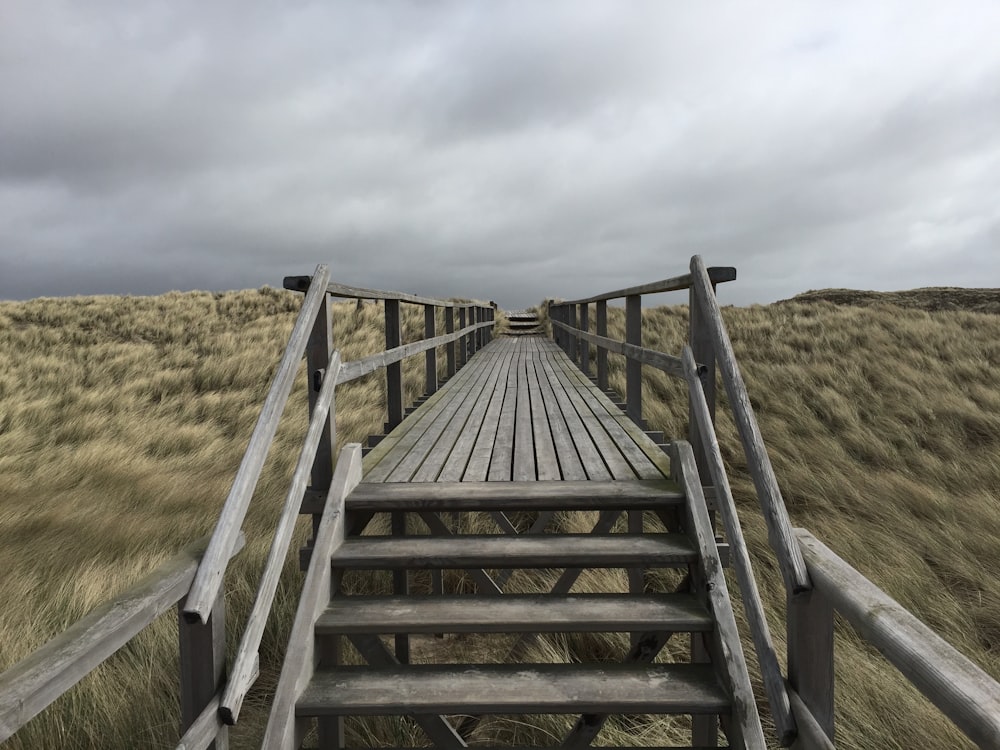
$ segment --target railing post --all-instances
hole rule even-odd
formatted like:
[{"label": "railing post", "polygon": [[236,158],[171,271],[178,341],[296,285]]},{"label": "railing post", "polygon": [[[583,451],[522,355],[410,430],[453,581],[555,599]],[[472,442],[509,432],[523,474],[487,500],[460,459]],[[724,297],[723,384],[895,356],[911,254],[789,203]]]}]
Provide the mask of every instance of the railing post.
[{"label": "railing post", "polygon": [[[426,352],[425,373],[425,393],[429,395],[437,391],[437,349],[431,349]],[[436,334],[436,310],[434,305],[429,304],[424,306],[424,316],[425,320],[424,337],[427,339],[433,338]]]},{"label": "railing post", "polygon": [[[608,353],[607,349],[597,345],[597,382],[598,388],[605,392],[608,388]],[[607,300],[602,300],[596,303],[596,335],[607,337]]]},{"label": "railing post", "polygon": [[831,602],[820,590],[814,588],[806,595],[787,599],[787,649],[789,684],[812,714],[819,726],[832,741],[834,737],[834,610]]},{"label": "railing post", "polygon": [[[579,342],[580,350],[580,367],[584,374],[590,376],[590,343],[581,338]],[[589,332],[589,305],[585,303],[579,306],[579,326],[582,331]]]},{"label": "railing post", "polygon": [[[225,671],[225,589],[220,587],[217,598],[206,623],[188,621],[184,614],[185,597],[178,604],[181,721],[180,732],[181,737],[201,714],[222,687]],[[215,739],[208,747],[214,750],[225,750],[229,747],[228,736],[228,726],[222,724]]]},{"label": "railing post", "polygon": [[[482,329],[477,329],[472,336],[474,353],[481,349],[483,344],[482,337]],[[483,310],[479,305],[471,309],[474,311],[474,323],[477,325],[483,322]]]},{"label": "railing post", "polygon": [[[711,334],[698,299],[698,288],[693,284],[689,291],[689,342],[695,362],[705,367],[699,372],[713,426],[716,420],[716,355]],[[693,406],[689,398],[689,429],[688,439],[693,448],[702,484],[707,484],[710,476],[708,459],[704,447],[704,443],[700,428],[693,416]],[[715,294],[716,285],[712,282],[712,293]]]},{"label": "railing post", "polygon": [[[457,342],[457,367],[459,369],[465,365],[467,353],[466,348],[466,336],[462,335]],[[466,307],[458,307],[458,329],[461,330],[465,328],[466,324]]]},{"label": "railing post", "polygon": [[[453,340],[446,345],[447,373],[447,377],[450,378],[454,376],[456,372],[456,345]],[[455,329],[455,324],[454,307],[449,307],[445,309],[445,332],[449,334],[453,333]]]},{"label": "railing post", "polygon": [[[310,419],[314,411],[333,350],[331,301],[329,295],[324,295],[306,347],[308,382],[308,402]],[[320,440],[312,467],[310,490],[325,494],[329,489],[333,474],[333,454],[335,442],[335,410],[332,404],[321,434]],[[313,533],[314,537],[319,525],[321,514],[313,514]]]},{"label": "railing post", "polygon": [[[392,430],[402,422],[404,414],[402,372],[401,361],[386,366],[387,402],[387,432]],[[387,350],[400,346],[402,341],[400,305],[400,300],[387,300],[385,302],[385,338]]]},{"label": "railing post", "polygon": [[[637,424],[642,426],[642,386],[641,363],[626,356],[626,413]],[[626,343],[642,346],[641,327],[642,323],[641,312],[641,295],[628,295],[626,299]]]},{"label": "railing post", "polygon": [[[577,338],[575,334],[571,332],[568,335],[568,345],[567,354],[572,362],[577,363],[578,356],[577,347]],[[565,308],[566,323],[575,328],[576,326],[576,305],[566,305]]]},{"label": "railing post", "polygon": [[[469,358],[478,351],[478,329],[469,334],[468,338],[469,342]],[[478,315],[478,308],[475,306],[469,306],[469,324],[474,325],[479,322]]]}]

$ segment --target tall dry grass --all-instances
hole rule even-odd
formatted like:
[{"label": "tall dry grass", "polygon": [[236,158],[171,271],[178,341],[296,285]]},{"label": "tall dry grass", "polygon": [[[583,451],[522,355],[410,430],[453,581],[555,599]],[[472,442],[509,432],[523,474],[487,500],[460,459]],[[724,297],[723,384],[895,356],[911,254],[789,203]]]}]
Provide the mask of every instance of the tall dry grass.
[{"label": "tall dry grass", "polygon": [[[299,295],[264,289],[226,294],[173,294],[150,298],[78,298],[0,304],[0,565],[6,574],[0,581],[0,669],[5,668],[190,542],[210,531],[229,487],[300,302]],[[1000,471],[1000,318],[982,314],[795,303],[724,311],[793,521],[808,528],[996,677],[1000,675],[1000,585],[997,581]],[[176,739],[176,626],[167,615],[12,739],[5,747],[169,747]],[[963,747],[963,740],[877,654],[840,626],[837,644],[839,746],[850,748]],[[248,548],[234,561],[229,582],[230,635],[234,640],[247,611],[305,425],[304,383],[299,381],[247,521]],[[719,429],[779,649],[783,651],[783,596],[734,432],[722,406]],[[273,686],[301,578],[290,560],[261,651],[263,674],[234,736],[234,747],[252,746],[265,716],[268,686]],[[379,432],[384,418],[384,381],[377,375],[337,390],[340,442]],[[345,303],[334,308],[335,340],[347,360],[384,348],[380,306]],[[686,398],[680,383],[646,369],[645,414],[652,425],[676,437],[686,432]],[[478,728],[474,740],[540,743],[558,735],[568,721],[555,717],[531,727],[518,719],[488,721]],[[623,719],[606,728],[600,742],[643,745],[683,741],[669,722]],[[600,658],[623,648],[616,635],[542,640],[537,659]],[[677,352],[688,324],[684,307],[645,310],[645,345]],[[351,739],[401,745],[425,742],[406,721],[351,722]],[[469,645],[452,638],[446,646],[485,658],[502,650],[502,640]],[[408,400],[420,391],[424,362],[418,356],[407,365]],[[423,311],[406,306],[405,341],[420,337]],[[612,383],[624,388],[622,359],[611,356]],[[580,585],[595,589],[622,582],[595,575]],[[610,309],[611,336],[623,335],[621,311]],[[564,524],[585,526],[586,518],[564,517]],[[357,582],[375,591],[384,581]]]},{"label": "tall dry grass", "polygon": [[[0,571],[0,645],[0,670],[5,669],[212,528],[230,486],[301,303],[301,295],[265,288],[237,293],[174,293],[156,297],[97,297],[0,303]],[[168,747],[177,741],[177,624],[166,614],[80,685],[21,730],[5,747]],[[234,639],[245,620],[306,425],[305,376],[301,372],[246,521],[247,547],[233,562],[227,583],[230,632]],[[291,560],[277,597],[276,613],[262,643],[262,688],[249,698],[243,732],[254,736],[263,717],[260,707],[283,654],[299,583],[295,560]],[[341,443],[381,432],[385,414],[385,379],[375,374],[337,389],[337,418]],[[385,349],[382,306],[350,303],[334,305],[334,337],[346,361]],[[421,356],[403,364],[408,403],[423,389],[424,365]],[[404,343],[423,337],[423,309],[404,304]]]}]

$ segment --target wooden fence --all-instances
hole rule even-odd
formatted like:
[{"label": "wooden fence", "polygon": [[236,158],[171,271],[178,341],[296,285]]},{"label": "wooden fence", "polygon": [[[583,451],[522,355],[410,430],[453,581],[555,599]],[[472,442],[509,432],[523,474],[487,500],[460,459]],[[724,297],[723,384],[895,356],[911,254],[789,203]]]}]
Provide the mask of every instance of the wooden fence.
[{"label": "wooden fence", "polygon": [[[686,381],[689,394],[689,435],[702,485],[710,485],[730,546],[730,553],[779,741],[797,748],[833,748],[834,706],[833,612],[837,611],[980,747],[1000,749],[1000,685],[806,531],[793,529],[716,298],[716,285],[736,279],[735,268],[706,268],[699,256],[692,257],[689,274],[576,300],[547,303],[553,338],[600,388],[608,390],[608,351],[626,357],[625,412],[643,428],[641,367],[650,366]],[[787,676],[780,671],[715,432],[717,372],[724,386],[771,543],[787,592]],[[686,290],[689,294],[689,341],[678,356],[642,347],[641,295]],[[625,298],[625,341],[607,338],[607,301]],[[596,375],[591,374],[590,345],[596,346]],[[595,305],[595,332],[590,332],[590,305]]]},{"label": "wooden fence", "polygon": [[[425,389],[432,394],[437,388],[437,352],[444,347],[449,378],[490,339],[496,313],[492,303],[447,301],[394,292],[350,287],[330,282],[328,267],[320,265],[312,277],[287,277],[285,288],[304,292],[304,300],[213,534],[150,573],[145,578],[0,675],[0,741],[5,740],[175,604],[178,608],[181,704],[180,708],[181,748],[228,747],[228,725],[236,722],[244,699],[259,674],[258,650],[293,536],[295,521],[301,513],[312,513],[314,533],[320,531],[321,509],[313,499],[328,496],[334,475],[335,417],[335,387],[381,369],[386,369],[388,429],[402,421],[405,411],[401,361],[421,353],[426,357]],[[304,355],[308,374],[309,425],[274,534],[250,616],[244,626],[235,658],[226,670],[225,656],[226,631],[224,578],[228,563],[244,545],[242,526]],[[332,342],[331,297],[377,300],[384,302],[386,350],[343,364]],[[423,305],[425,313],[424,339],[403,345],[401,304]],[[435,329],[438,307],[445,311],[445,332],[439,336]]]}]

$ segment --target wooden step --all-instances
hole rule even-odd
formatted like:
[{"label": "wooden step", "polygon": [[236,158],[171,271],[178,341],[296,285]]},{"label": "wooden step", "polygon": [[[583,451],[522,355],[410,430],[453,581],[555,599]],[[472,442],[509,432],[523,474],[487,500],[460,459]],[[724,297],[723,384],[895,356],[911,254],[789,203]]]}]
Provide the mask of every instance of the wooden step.
[{"label": "wooden step", "polygon": [[673,482],[666,480],[641,480],[637,481],[552,481],[401,483],[361,483],[345,500],[348,511],[391,511],[452,510],[456,511],[571,510],[654,509],[683,502],[684,496]]},{"label": "wooden step", "polygon": [[316,623],[317,635],[331,635],[345,633],[507,633],[530,632],[709,632],[714,625],[706,609],[692,594],[632,595],[627,594],[531,595],[509,595],[500,597],[446,596],[377,596],[335,597]]},{"label": "wooden step", "polygon": [[502,535],[420,536],[393,537],[387,536],[353,537],[346,539],[333,556],[334,567],[360,569],[446,569],[469,568],[596,568],[677,566],[696,561],[697,554],[691,541],[683,534],[604,535],[574,534],[513,536]]},{"label": "wooden step", "polygon": [[440,714],[576,713],[727,714],[730,710],[729,698],[718,683],[711,665],[693,664],[587,664],[500,664],[496,665],[422,665],[383,667],[343,667],[317,672],[295,707],[297,716],[343,715]]}]

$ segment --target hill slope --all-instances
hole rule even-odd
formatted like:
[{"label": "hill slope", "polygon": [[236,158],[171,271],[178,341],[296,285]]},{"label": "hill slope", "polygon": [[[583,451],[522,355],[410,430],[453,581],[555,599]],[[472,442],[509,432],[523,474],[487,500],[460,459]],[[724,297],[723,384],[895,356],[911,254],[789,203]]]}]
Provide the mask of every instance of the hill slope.
[{"label": "hill slope", "polygon": [[[191,293],[147,298],[103,297],[0,303],[0,563],[0,582],[0,670],[189,542],[210,530],[231,482],[297,309],[297,295],[264,289],[226,294]],[[770,306],[723,310],[794,523],[808,528],[996,677],[1000,675],[1000,496],[1000,316],[969,312],[929,312],[892,306],[864,307],[795,301]],[[169,746],[176,738],[176,630],[169,616],[4,746],[13,748]],[[841,627],[837,635],[839,748],[964,747],[956,732],[873,652]],[[234,566],[230,623],[242,622],[301,434],[306,410],[300,381],[246,528],[252,541]],[[783,596],[733,428],[720,405],[720,435],[781,652]],[[246,746],[261,720],[265,693],[283,649],[298,579],[292,563],[279,599],[279,622],[269,629],[261,651],[264,688],[251,698],[233,746]],[[337,392],[340,440],[360,440],[382,422],[382,383],[376,375]],[[345,304],[335,307],[335,340],[348,360],[382,348],[380,308]],[[685,435],[686,397],[680,383],[646,371],[646,417],[670,436]],[[685,308],[668,307],[646,310],[645,345],[678,352],[687,323]],[[654,725],[634,725],[643,742],[660,742]],[[611,336],[623,334],[622,311],[611,309]],[[612,381],[624,388],[621,358],[612,356]],[[422,374],[421,360],[410,369],[411,397]],[[415,338],[423,322],[417,309],[405,338]]]}]

